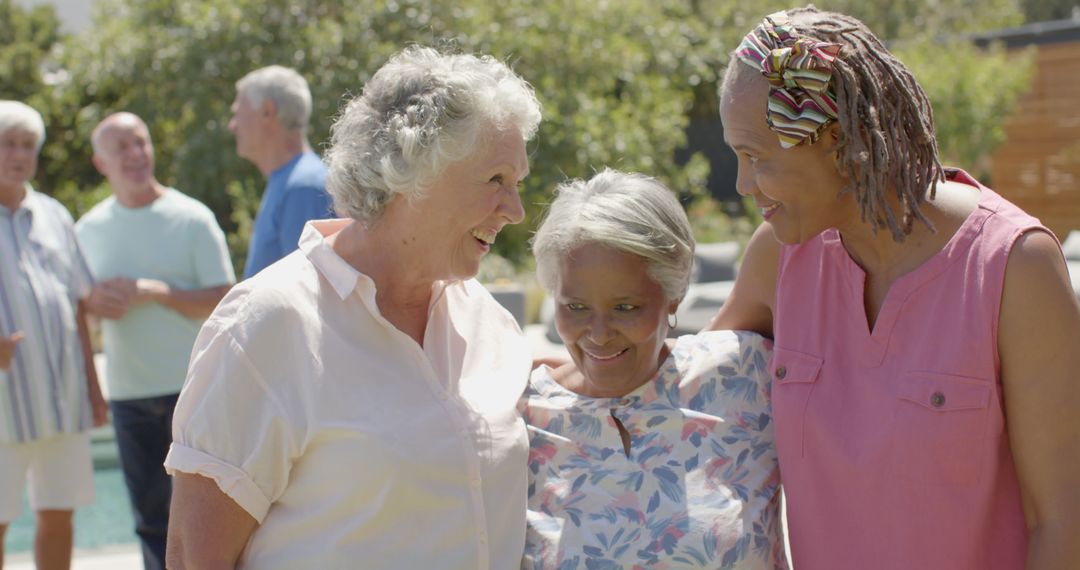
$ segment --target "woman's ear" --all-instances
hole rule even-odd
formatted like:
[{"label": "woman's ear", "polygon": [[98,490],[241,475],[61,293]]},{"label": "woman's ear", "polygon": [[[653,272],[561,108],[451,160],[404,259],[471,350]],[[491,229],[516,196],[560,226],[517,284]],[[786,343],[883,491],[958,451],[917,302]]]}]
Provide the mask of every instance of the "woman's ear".
[{"label": "woman's ear", "polygon": [[824,143],[823,151],[831,158],[834,167],[840,175],[846,177],[846,174],[841,167],[840,160],[840,149],[839,140],[842,132],[839,122],[834,121],[827,125],[818,142]]},{"label": "woman's ear", "polygon": [[838,121],[833,121],[828,125],[827,125],[821,138],[827,142],[830,147],[830,150],[834,150],[838,146],[841,133],[841,127]]}]

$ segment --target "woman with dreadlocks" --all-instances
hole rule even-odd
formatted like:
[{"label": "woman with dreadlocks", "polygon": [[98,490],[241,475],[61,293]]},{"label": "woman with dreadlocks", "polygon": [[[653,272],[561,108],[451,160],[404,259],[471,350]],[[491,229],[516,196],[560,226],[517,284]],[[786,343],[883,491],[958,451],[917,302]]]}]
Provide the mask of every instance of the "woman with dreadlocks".
[{"label": "woman with dreadlocks", "polygon": [[750,241],[734,292],[709,327],[755,330],[774,338],[772,403],[780,468],[787,498],[793,564],[798,570],[845,569],[1080,569],[1079,413],[1080,307],[1072,293],[1058,241],[1041,223],[962,171],[943,168],[938,160],[931,107],[913,76],[860,21],[809,7],[772,14],[745,37],[725,75],[720,108],[726,140],[738,155],[738,192],[752,198],[766,221]]}]

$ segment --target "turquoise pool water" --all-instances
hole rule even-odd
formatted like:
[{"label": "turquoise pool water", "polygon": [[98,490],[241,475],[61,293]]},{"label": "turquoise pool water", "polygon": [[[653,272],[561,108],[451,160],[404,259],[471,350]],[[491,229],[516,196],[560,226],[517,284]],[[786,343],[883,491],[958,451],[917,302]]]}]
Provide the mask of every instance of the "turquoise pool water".
[{"label": "turquoise pool water", "polygon": [[[75,514],[75,548],[80,549],[91,549],[109,545],[133,543],[137,541],[126,489],[121,472],[117,468],[95,470],[94,479],[96,500],[94,504],[77,510]],[[8,529],[5,540],[5,552],[12,553],[29,551],[33,549],[34,528],[34,518],[24,495],[23,513]]]}]

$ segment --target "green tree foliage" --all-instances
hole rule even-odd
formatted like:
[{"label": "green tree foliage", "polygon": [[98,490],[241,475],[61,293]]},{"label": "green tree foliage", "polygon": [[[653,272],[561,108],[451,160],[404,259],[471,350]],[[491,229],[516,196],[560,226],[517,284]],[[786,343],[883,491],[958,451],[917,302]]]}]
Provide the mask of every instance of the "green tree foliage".
[{"label": "green tree foliage", "polygon": [[[497,2],[434,0],[98,0],[92,29],[59,41],[55,17],[45,9],[27,11],[0,0],[0,50],[21,56],[0,59],[0,82],[7,96],[26,99],[45,113],[49,134],[38,179],[40,187],[59,196],[78,214],[108,192],[90,163],[89,132],[108,113],[127,109],[146,118],[157,148],[158,177],[209,204],[229,233],[235,260],[241,260],[264,180],[252,166],[235,155],[233,138],[226,128],[236,80],[251,69],[275,63],[296,67],[310,82],[315,106],[309,139],[321,151],[334,117],[345,98],[359,93],[367,79],[389,56],[411,42],[491,55],[505,60],[533,84],[545,109],[539,135],[530,146],[532,172],[523,193],[530,221],[501,235],[496,250],[511,259],[524,260],[527,238],[555,184],[569,177],[587,176],[603,166],[646,172],[660,177],[690,201],[703,197],[708,165],[700,156],[683,165],[675,164],[674,151],[684,144],[688,120],[716,118],[718,80],[730,51],[762,15],[789,5],[771,0],[752,5],[732,0],[551,0],[504,0]],[[1018,0],[975,0],[906,0],[866,3],[856,0],[818,1],[822,7],[848,11],[866,20],[880,36],[897,40],[894,45],[908,57],[934,99],[945,154],[970,163],[986,153],[1020,80],[1010,75],[1000,52],[962,48],[948,50],[951,73],[932,69],[943,57],[927,50],[925,58],[913,47],[1019,22]]]},{"label": "green tree foliage", "polygon": [[859,0],[830,0],[821,3],[822,7],[850,13],[866,22],[912,70],[932,102],[942,163],[963,167],[988,184],[990,170],[985,159],[1004,139],[1003,122],[1015,106],[1017,96],[1027,88],[1032,68],[1030,56],[1025,52],[1007,54],[999,45],[982,50],[969,41],[971,34],[1016,26],[1024,22],[1023,10],[1016,0],[900,0],[883,5],[883,9]]},{"label": "green tree foliage", "polygon": [[1073,18],[1077,10],[1080,10],[1080,3],[1076,0],[1022,0],[1024,13],[1028,22],[1039,22]]},{"label": "green tree foliage", "polygon": [[49,52],[60,36],[59,22],[53,9],[47,5],[41,5],[29,10],[15,4],[13,0],[0,0],[0,79],[0,98],[28,101],[41,94],[44,89],[42,69]]},{"label": "green tree foliage", "polygon": [[[101,1],[93,33],[71,39],[59,57],[70,76],[58,89],[80,103],[78,108],[64,109],[71,139],[85,140],[93,125],[113,110],[127,109],[147,119],[156,144],[160,178],[208,203],[231,229],[246,224],[264,182],[251,166],[234,155],[232,138],[226,128],[236,80],[249,70],[276,62],[295,67],[309,79],[315,102],[311,141],[320,149],[344,96],[358,93],[367,79],[392,53],[412,42],[489,54],[508,61],[535,86],[545,110],[539,138],[531,145],[532,171],[524,190],[529,219],[535,220],[554,184],[570,176],[585,176],[605,165],[654,173],[686,193],[700,193],[708,167],[700,159],[679,167],[671,157],[685,139],[683,133],[691,100],[686,53],[691,51],[684,18],[647,1],[615,2],[564,0],[546,7],[524,0],[460,7],[457,2],[367,1],[344,3],[320,1],[202,0],[181,3],[125,0]],[[512,258],[522,258],[530,228],[524,225],[501,236],[497,251]],[[245,244],[237,238],[233,250],[239,255]]]},{"label": "green tree foliage", "polygon": [[904,47],[897,52],[916,74],[933,104],[939,148],[943,164],[963,167],[985,183],[992,184],[988,161],[990,153],[1005,140],[1004,121],[1014,109],[1018,96],[1028,88],[1033,69],[1031,53],[1026,50],[1009,55],[997,45],[983,51],[967,41],[948,41],[944,42],[918,42]]}]

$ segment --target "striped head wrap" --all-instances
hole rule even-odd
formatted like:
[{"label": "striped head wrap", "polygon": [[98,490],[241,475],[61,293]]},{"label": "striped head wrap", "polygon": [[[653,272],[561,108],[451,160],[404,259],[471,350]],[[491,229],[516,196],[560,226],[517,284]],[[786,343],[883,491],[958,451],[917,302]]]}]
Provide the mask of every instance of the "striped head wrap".
[{"label": "striped head wrap", "polygon": [[767,121],[771,129],[777,133],[783,148],[790,148],[806,141],[815,142],[825,126],[837,118],[836,94],[829,87],[834,61],[841,49],[840,45],[797,36],[793,31],[786,13],[781,11],[767,16],[759,26],[746,35],[736,51],[736,56],[742,61],[761,70],[771,87],[768,100]]}]

